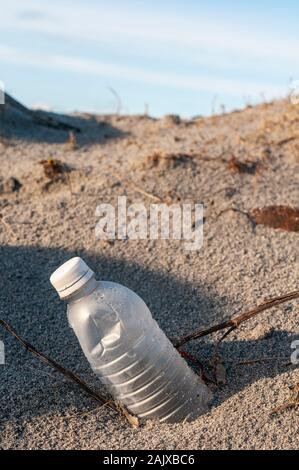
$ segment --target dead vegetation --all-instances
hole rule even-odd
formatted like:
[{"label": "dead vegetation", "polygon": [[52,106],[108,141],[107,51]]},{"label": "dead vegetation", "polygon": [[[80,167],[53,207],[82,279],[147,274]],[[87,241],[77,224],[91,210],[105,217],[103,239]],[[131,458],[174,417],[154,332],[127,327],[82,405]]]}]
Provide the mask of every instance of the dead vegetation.
[{"label": "dead vegetation", "polygon": [[260,224],[274,229],[278,229],[295,232],[299,232],[299,209],[294,208],[287,206],[280,205],[276,206],[271,206],[260,208],[255,208],[249,211],[249,215],[255,224]]},{"label": "dead vegetation", "polygon": [[187,167],[194,166],[194,155],[187,153],[170,153],[159,150],[152,153],[145,158],[141,163],[141,168],[145,170],[149,170],[156,169],[162,171],[174,169],[180,167]]},{"label": "dead vegetation", "polygon": [[292,409],[297,410],[299,407],[299,383],[289,387],[290,393],[290,399],[285,403],[273,409],[271,413],[273,415],[275,415],[284,411]]},{"label": "dead vegetation", "polygon": [[156,150],[145,158],[138,164],[136,166],[141,169],[146,170],[157,170],[162,173],[168,170],[179,168],[194,168],[200,163],[210,163],[218,166],[224,164],[227,170],[233,173],[245,174],[254,176],[255,175],[260,175],[265,168],[265,163],[260,160],[243,159],[241,160],[233,155],[228,158],[222,155],[218,157],[210,157],[194,152],[185,153],[181,152],[177,153],[167,152],[160,150]]},{"label": "dead vegetation", "polygon": [[57,159],[49,158],[50,159],[40,161],[39,164],[41,164],[43,168],[44,174],[50,181],[54,181],[62,178],[72,170],[67,164]]},{"label": "dead vegetation", "polygon": [[262,163],[260,161],[256,161],[246,160],[242,161],[238,159],[234,156],[232,156],[228,162],[227,164],[227,168],[231,171],[237,173],[241,173],[245,174],[254,175],[258,173],[261,173],[261,171],[263,167]]},{"label": "dead vegetation", "polygon": [[77,150],[78,146],[76,135],[74,132],[75,131],[70,131],[68,135],[68,138],[65,144],[65,150],[68,151],[73,151]]},{"label": "dead vegetation", "polygon": [[262,225],[270,228],[283,230],[290,232],[299,232],[299,209],[287,206],[279,205],[273,205],[271,206],[267,206],[260,208],[254,208],[247,211],[242,210],[235,207],[230,207],[219,212],[215,218],[216,221],[224,214],[228,212],[235,212],[244,215],[254,227],[257,225]]},{"label": "dead vegetation", "polygon": [[24,339],[15,331],[13,327],[6,322],[0,318],[0,325],[14,337],[25,349],[47,365],[56,370],[66,377],[68,379],[77,384],[84,392],[95,400],[102,405],[105,405],[113,411],[118,412],[120,408],[110,400],[108,400],[97,392],[93,390],[80,378],[72,372],[66,369],[61,365],[57,362],[38,350],[32,345]]},{"label": "dead vegetation", "polygon": [[73,194],[72,182],[70,176],[73,169],[72,167],[58,159],[49,158],[49,159],[40,161],[39,164],[42,165],[44,176],[46,178],[46,182],[42,181],[42,191],[48,192],[54,185],[54,187],[58,184],[67,184],[69,187],[70,193]]},{"label": "dead vegetation", "polygon": [[264,302],[255,308],[242,313],[231,318],[230,319],[216,325],[211,326],[207,328],[202,328],[179,338],[173,339],[173,343],[176,348],[178,348],[182,346],[189,341],[201,338],[210,334],[224,329],[228,329],[228,331],[232,331],[239,327],[243,323],[248,320],[260,313],[274,307],[282,304],[289,301],[299,298],[299,290],[294,292],[288,293],[282,296],[271,299]]}]

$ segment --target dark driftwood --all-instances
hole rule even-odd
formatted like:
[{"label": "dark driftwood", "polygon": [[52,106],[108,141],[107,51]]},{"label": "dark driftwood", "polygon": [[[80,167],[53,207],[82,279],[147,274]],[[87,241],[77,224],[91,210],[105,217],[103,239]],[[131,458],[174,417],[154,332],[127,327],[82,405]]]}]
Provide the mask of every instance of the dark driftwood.
[{"label": "dark driftwood", "polygon": [[9,95],[10,94],[5,93],[5,105],[11,106],[11,107],[16,109],[26,115],[34,122],[39,125],[59,130],[79,132],[82,130],[78,127],[73,125],[68,124],[57,119],[52,116],[37,110],[32,110],[26,107],[22,104]]},{"label": "dark driftwood", "polygon": [[102,396],[93,390],[80,378],[76,375],[70,371],[66,369],[58,363],[43,353],[39,351],[33,346],[28,342],[21,337],[19,335],[6,321],[0,319],[0,325],[4,327],[26,350],[30,352],[36,357],[43,362],[49,366],[53,368],[62,374],[70,380],[74,382],[86,393],[91,397],[101,404],[104,405],[104,404],[112,410],[117,412],[119,411],[116,405],[110,401],[107,401],[105,397]]},{"label": "dark driftwood", "polygon": [[192,332],[187,335],[177,338],[173,338],[172,341],[176,348],[180,347],[190,341],[201,338],[215,332],[228,328],[232,331],[236,328],[242,323],[248,320],[258,314],[273,307],[277,306],[288,301],[299,298],[299,290],[277,297],[276,297],[266,301],[255,308],[242,313],[231,318],[221,323],[211,326],[207,328],[201,328]]},{"label": "dark driftwood", "polygon": [[139,427],[139,421],[138,417],[131,415],[123,405],[119,403],[116,403],[111,400],[107,400],[105,397],[91,389],[83,380],[72,372],[68,370],[62,366],[57,362],[38,350],[32,345],[24,339],[17,333],[15,329],[4,320],[0,319],[0,325],[14,337],[26,350],[30,352],[36,357],[47,365],[58,371],[70,380],[75,383],[89,396],[95,400],[103,406],[106,406],[113,411],[120,414],[129,422],[132,427]]}]

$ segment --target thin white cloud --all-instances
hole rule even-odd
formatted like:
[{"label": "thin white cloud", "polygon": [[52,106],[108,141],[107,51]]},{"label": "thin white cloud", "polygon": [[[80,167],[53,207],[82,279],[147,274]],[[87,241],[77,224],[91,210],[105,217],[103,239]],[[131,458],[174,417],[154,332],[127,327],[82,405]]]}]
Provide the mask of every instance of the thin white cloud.
[{"label": "thin white cloud", "polygon": [[[262,33],[254,30],[254,24],[247,28],[237,24],[218,23],[214,17],[198,16],[192,17],[192,13],[183,15],[173,15],[165,12],[162,8],[155,14],[154,8],[145,7],[143,3],[143,9],[128,7],[128,2],[119,3],[113,6],[106,2],[99,1],[91,7],[88,3],[84,4],[63,0],[47,2],[32,0],[10,0],[5,8],[1,13],[1,22],[2,28],[13,30],[24,30],[50,34],[71,39],[90,40],[117,45],[127,41],[130,47],[142,47],[155,49],[158,56],[160,48],[172,46],[174,55],[177,48],[184,49],[187,56],[195,50],[208,54],[209,50],[237,54],[248,59],[264,59],[288,62],[297,61],[298,55],[297,43],[291,39],[269,36],[266,31]],[[40,21],[30,17],[24,18],[25,10],[42,14]]]},{"label": "thin white cloud", "polygon": [[172,87],[180,89],[187,89],[197,91],[207,91],[215,93],[225,93],[232,96],[255,95],[265,92],[273,97],[282,96],[287,91],[281,86],[276,86],[266,83],[247,82],[242,80],[224,79],[218,79],[213,76],[177,74],[171,74],[168,72],[149,70],[142,68],[125,66],[99,61],[54,54],[38,54],[6,46],[0,46],[0,58],[3,62],[19,65],[24,65],[83,74],[94,76],[126,80],[147,84],[154,84],[167,87]]}]

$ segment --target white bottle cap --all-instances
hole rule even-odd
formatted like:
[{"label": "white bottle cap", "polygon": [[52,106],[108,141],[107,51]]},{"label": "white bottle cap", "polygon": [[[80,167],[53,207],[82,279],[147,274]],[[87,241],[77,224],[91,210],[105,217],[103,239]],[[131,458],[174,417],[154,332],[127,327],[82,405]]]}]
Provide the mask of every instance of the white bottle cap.
[{"label": "white bottle cap", "polygon": [[84,285],[94,274],[94,273],[83,260],[79,257],[73,257],[62,265],[56,270],[52,274],[50,278],[50,282],[59,294],[60,298],[64,298],[68,296],[76,291]]}]

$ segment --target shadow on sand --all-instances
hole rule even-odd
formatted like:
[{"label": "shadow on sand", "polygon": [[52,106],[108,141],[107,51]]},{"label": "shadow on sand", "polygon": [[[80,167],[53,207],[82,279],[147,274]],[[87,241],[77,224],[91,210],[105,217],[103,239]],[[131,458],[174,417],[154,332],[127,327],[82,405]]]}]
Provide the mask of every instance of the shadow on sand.
[{"label": "shadow on sand", "polygon": [[[0,136],[8,141],[12,139],[17,140],[41,143],[57,144],[67,142],[69,131],[60,129],[51,128],[34,122],[29,116],[11,108],[9,108],[4,111],[0,109]],[[52,118],[61,123],[67,126],[71,126],[79,130],[74,132],[76,136],[77,145],[81,146],[98,143],[104,143],[110,139],[116,139],[124,137],[129,134],[113,126],[101,116],[87,115],[62,115],[43,111],[39,114],[47,119]]]}]

